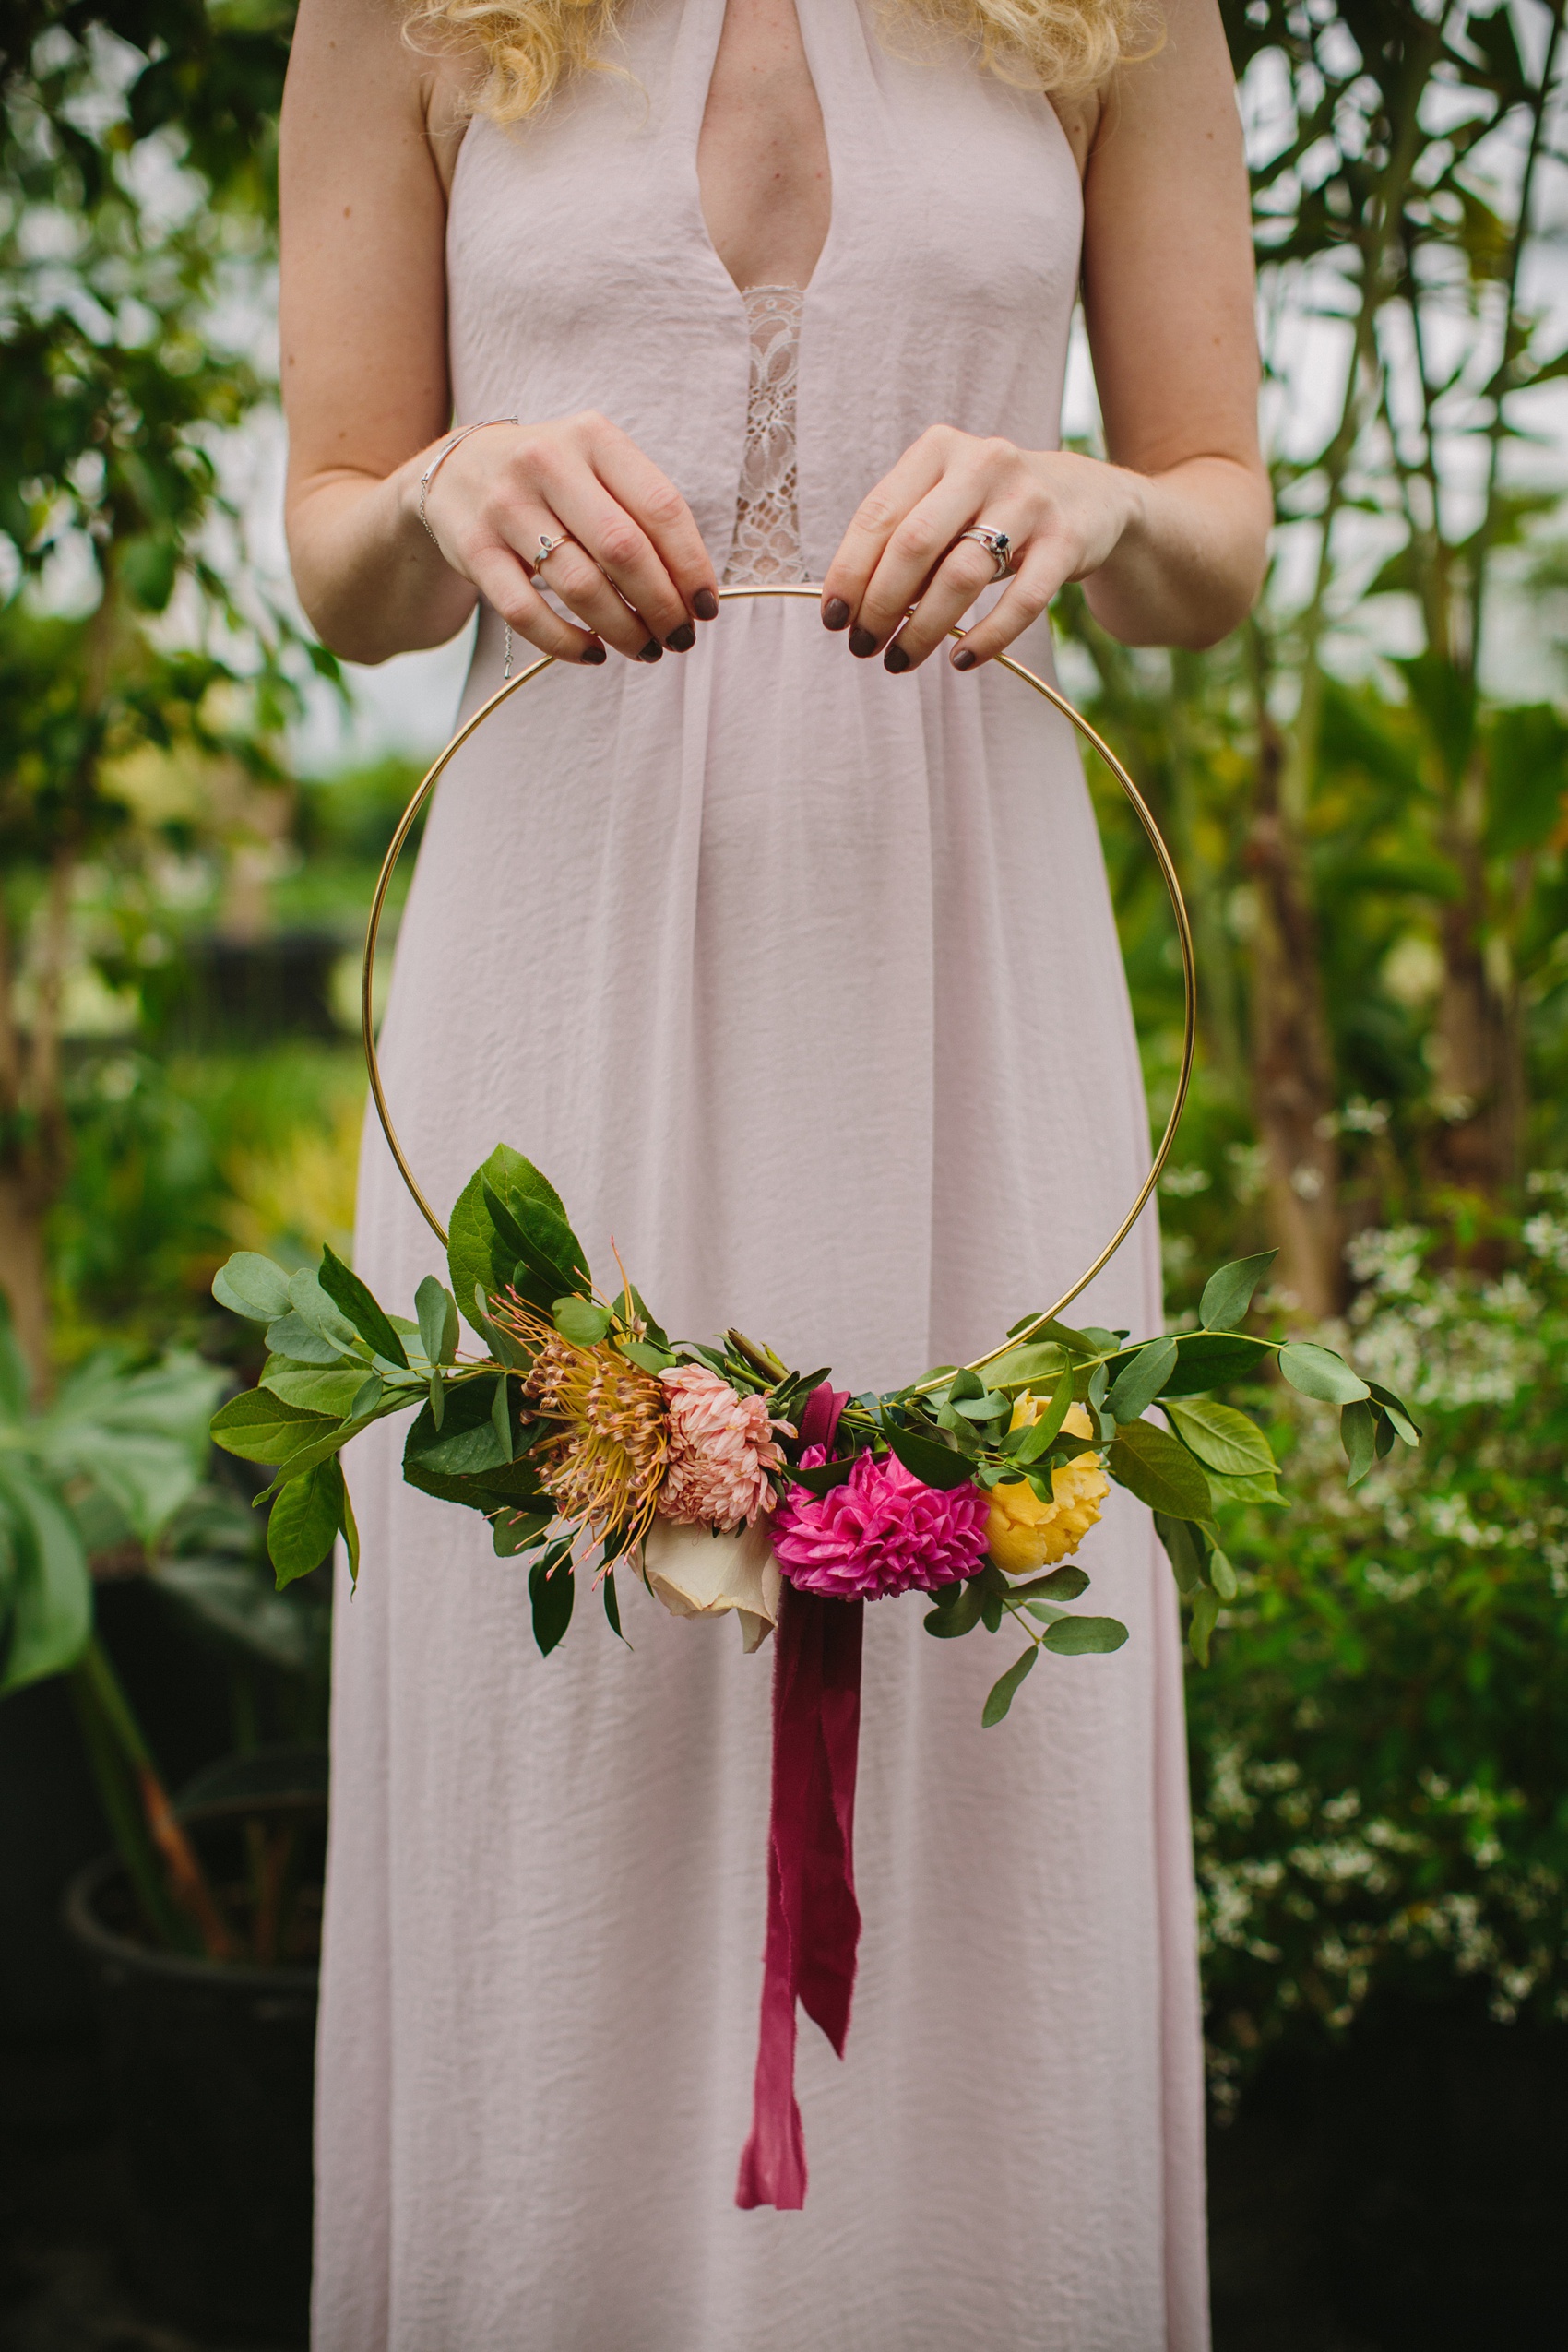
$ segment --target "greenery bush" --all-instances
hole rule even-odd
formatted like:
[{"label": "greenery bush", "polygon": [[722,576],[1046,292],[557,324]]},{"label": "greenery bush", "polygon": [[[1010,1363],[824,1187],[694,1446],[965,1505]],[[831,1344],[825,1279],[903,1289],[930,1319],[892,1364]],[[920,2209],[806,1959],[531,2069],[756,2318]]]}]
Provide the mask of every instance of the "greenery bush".
[{"label": "greenery bush", "polygon": [[1560,1372],[1568,1347],[1568,1179],[1538,1176],[1524,1219],[1364,1232],[1350,1253],[1362,1287],[1338,1338],[1360,1370],[1409,1396],[1426,1429],[1419,1455],[1399,1448],[1348,1493],[1335,1461],[1332,1427],[1279,1386],[1259,1400],[1288,1455],[1287,1481],[1303,1499],[1282,1512],[1251,1511],[1231,1543],[1241,1591],[1223,1619],[1209,1669],[1188,1677],[1198,1866],[1214,2074],[1221,2097],[1231,2097],[1261,2053],[1282,2037],[1342,2030],[1374,1993],[1393,1989],[1435,1993],[1479,1982],[1495,2017],[1568,2018],[1568,1716],[1562,1705],[1561,1660],[1568,1625],[1568,1405]]}]

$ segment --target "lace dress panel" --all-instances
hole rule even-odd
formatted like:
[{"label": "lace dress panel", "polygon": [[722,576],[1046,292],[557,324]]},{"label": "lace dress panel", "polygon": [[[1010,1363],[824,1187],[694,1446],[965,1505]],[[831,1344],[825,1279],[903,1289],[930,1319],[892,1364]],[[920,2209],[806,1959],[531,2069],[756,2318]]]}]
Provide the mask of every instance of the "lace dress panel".
[{"label": "lace dress panel", "polygon": [[803,582],[806,577],[800,541],[797,508],[796,401],[800,329],[803,300],[802,289],[784,286],[757,286],[743,293],[751,337],[751,369],[746,434],[731,550],[724,576],[724,585],[761,585]]}]

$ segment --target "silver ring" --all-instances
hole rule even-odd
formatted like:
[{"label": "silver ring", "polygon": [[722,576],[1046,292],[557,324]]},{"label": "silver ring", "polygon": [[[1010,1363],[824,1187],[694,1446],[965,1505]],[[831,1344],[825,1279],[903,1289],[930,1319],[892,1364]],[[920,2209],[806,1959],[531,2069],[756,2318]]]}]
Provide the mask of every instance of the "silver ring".
[{"label": "silver ring", "polygon": [[955,546],[968,540],[982,546],[992,557],[996,579],[1007,576],[1011,569],[1012,540],[1006,531],[980,523],[959,533],[954,542]]},{"label": "silver ring", "polygon": [[550,555],[564,544],[573,543],[573,535],[564,531],[553,537],[544,533],[540,534],[537,551],[532,560],[536,570],[540,568]]}]

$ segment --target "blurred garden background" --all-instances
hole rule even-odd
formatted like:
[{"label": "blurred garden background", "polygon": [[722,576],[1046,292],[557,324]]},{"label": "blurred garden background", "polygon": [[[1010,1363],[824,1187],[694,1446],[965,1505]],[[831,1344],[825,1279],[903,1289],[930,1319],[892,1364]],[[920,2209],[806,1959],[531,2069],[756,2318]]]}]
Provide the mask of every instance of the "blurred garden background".
[{"label": "blurred garden background", "polygon": [[[1128,654],[1098,633],[1071,592],[1058,612],[1063,677],[1143,780],[1180,862],[1201,957],[1199,1073],[1160,1203],[1171,1324],[1220,1259],[1277,1246],[1264,1321],[1319,1330],[1412,1399],[1427,1432],[1346,1494],[1319,1419],[1284,1388],[1254,1400],[1292,1455],[1293,1504],[1241,1506],[1227,1538],[1238,1585],[1188,1696],[1209,2035],[1216,2336],[1220,2352],[1384,2352],[1536,2346],[1568,2331],[1568,1711],[1561,1669],[1568,1585],[1568,129],[1563,2],[1225,0],[1253,158],[1268,434],[1281,526],[1254,622],[1208,656]],[[275,121],[292,13],[284,0],[3,0],[0,20],[0,2347],[36,2352],[299,2341],[314,1907],[324,1780],[328,1599],[321,1573],[275,1593],[245,1466],[208,1454],[205,1417],[260,1357],[208,1287],[236,1245],[302,1265],[350,1243],[362,1074],[356,1039],[358,943],[377,866],[407,794],[450,723],[461,652],[345,677],[301,629],[281,564],[273,303]],[[1168,1109],[1180,1051],[1180,969],[1158,877],[1115,794],[1096,779],[1156,1122]],[[60,1924],[66,1882],[113,1843],[130,1928],[169,1957],[156,1982],[77,1909]],[[1092,398],[1077,354],[1068,422],[1093,446]],[[208,1991],[216,1966],[235,1989],[225,2024]],[[242,2185],[263,2159],[279,2181],[270,2201]],[[270,2074],[280,2111],[246,2106]]]}]

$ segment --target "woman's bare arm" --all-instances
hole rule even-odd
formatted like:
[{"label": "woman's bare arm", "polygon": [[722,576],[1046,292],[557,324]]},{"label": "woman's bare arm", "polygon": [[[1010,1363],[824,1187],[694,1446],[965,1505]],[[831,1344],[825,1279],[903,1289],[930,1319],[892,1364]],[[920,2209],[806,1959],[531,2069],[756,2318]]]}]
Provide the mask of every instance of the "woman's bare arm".
[{"label": "woman's bare arm", "polygon": [[401,42],[398,11],[382,0],[307,0],[300,10],[280,119],[281,372],[290,440],[286,520],[296,582],[308,616],[326,642],[349,658],[375,661],[397,650],[443,642],[462,625],[476,600],[473,586],[451,571],[406,510],[429,445],[446,431],[451,412],[445,358],[445,194],[426,115],[434,102],[452,112],[449,88]]},{"label": "woman's bare arm", "polygon": [[[428,493],[429,537],[419,517],[419,480],[453,424],[445,356],[445,240],[447,191],[462,132],[465,67],[452,56],[419,56],[404,42],[392,0],[303,0],[282,109],[282,382],[291,444],[287,511],[290,550],[302,603],[324,641],[347,658],[370,662],[451,637],[482,595],[533,645],[566,659],[602,661],[604,642],[644,660],[692,643],[691,616],[716,612],[714,569],[683,496],[619,429],[594,413],[477,433],[445,461]],[[586,625],[564,622],[533,588],[527,552],[564,530],[572,539],[550,559],[549,583]]]},{"label": "woman's bare arm", "polygon": [[1005,648],[1069,579],[1082,579],[1096,617],[1126,643],[1204,646],[1225,635],[1247,612],[1261,582],[1271,510],[1255,424],[1258,376],[1247,182],[1232,76],[1216,0],[1170,0],[1165,46],[1157,57],[1122,69],[1094,133],[1086,176],[1084,298],[1111,462],[1059,452],[1030,452],[936,425],[917,442],[861,506],[825,582],[824,617],[862,659],[883,650],[889,669],[906,671],[929,656],[994,576],[991,555],[970,541],[943,554],[979,518],[1008,529],[1015,551],[1015,581],[951,658],[964,670]]},{"label": "woman's bare arm", "polygon": [[1261,580],[1273,509],[1257,439],[1258,366],[1249,187],[1231,65],[1215,0],[1172,0],[1160,53],[1119,74],[1087,169],[1083,298],[1110,461],[1137,477],[1142,495],[1114,557],[1086,584],[1089,606],[1107,628],[1128,643],[1205,644],[1228,632],[1249,610]]}]

